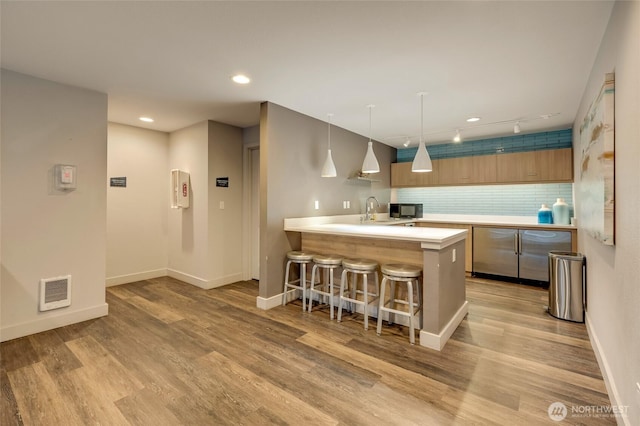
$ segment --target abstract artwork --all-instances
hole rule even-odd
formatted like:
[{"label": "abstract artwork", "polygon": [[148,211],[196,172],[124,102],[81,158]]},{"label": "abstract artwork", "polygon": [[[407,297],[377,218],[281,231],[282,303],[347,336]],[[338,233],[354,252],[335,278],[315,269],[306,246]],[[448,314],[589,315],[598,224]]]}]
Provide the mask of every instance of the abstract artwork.
[{"label": "abstract artwork", "polygon": [[579,192],[580,196],[579,223],[586,231],[590,235],[606,245],[613,245],[615,234],[615,215],[614,166],[615,162],[614,147],[614,74],[605,74],[605,81],[596,98],[592,103],[580,127],[581,158]]}]

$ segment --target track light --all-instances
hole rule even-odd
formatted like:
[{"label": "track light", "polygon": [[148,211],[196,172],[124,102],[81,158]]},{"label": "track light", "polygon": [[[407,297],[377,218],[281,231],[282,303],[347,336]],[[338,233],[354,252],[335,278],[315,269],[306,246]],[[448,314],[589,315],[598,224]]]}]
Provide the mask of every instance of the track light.
[{"label": "track light", "polygon": [[459,129],[456,129],[456,131],[455,135],[452,140],[453,140],[453,142],[457,143],[461,142],[461,135]]},{"label": "track light", "polygon": [[517,134],[521,132],[520,123],[521,122],[517,121],[514,126],[513,131],[516,135]]}]

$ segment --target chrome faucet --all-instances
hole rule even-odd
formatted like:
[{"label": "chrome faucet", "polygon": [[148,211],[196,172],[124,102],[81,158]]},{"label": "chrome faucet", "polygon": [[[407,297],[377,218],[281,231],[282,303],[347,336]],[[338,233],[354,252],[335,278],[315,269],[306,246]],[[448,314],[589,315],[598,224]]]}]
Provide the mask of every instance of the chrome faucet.
[{"label": "chrome faucet", "polygon": [[377,199],[373,196],[369,196],[366,201],[365,217],[365,221],[367,221],[372,220],[371,211],[372,206],[373,208],[373,203],[369,201],[371,200],[375,201],[375,202],[377,206],[375,211],[374,209],[374,214],[380,206],[380,205]]}]

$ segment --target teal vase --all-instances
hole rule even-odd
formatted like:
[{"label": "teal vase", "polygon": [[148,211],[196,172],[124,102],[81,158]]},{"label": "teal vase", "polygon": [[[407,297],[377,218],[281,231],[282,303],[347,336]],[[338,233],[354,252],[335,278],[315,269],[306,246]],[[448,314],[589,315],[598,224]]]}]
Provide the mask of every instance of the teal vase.
[{"label": "teal vase", "polygon": [[561,198],[557,198],[557,202],[553,204],[553,220],[555,224],[564,225],[570,225],[570,220],[569,207],[565,200]]}]

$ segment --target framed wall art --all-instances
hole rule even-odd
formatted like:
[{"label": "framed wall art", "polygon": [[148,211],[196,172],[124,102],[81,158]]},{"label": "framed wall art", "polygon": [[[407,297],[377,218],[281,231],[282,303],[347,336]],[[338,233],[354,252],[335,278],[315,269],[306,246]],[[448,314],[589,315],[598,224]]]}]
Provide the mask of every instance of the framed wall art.
[{"label": "framed wall art", "polygon": [[615,245],[615,157],[614,106],[615,84],[614,73],[605,74],[605,80],[597,96],[592,103],[580,127],[580,142],[581,156],[579,194],[581,202],[578,213],[579,223],[588,234],[607,245]]}]

